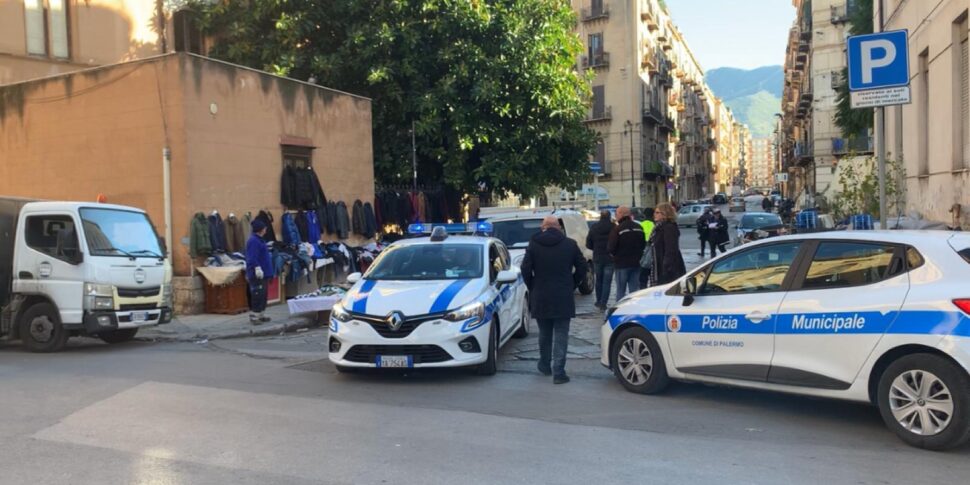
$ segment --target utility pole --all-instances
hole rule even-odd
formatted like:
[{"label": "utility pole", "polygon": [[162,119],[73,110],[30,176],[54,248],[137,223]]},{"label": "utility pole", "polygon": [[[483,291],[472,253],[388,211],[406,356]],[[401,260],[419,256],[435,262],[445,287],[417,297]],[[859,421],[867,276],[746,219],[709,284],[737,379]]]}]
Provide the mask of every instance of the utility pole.
[{"label": "utility pole", "polygon": [[628,119],[625,124],[629,132],[630,152],[631,180],[630,178],[631,190],[631,198],[632,196],[631,208],[636,206],[635,176],[634,159],[633,127],[633,123]]},{"label": "utility pole", "polygon": [[[887,206],[886,183],[886,151],[885,128],[885,106],[880,106],[876,108],[875,117],[875,126],[877,146],[876,147],[877,156],[878,178],[880,222],[880,229],[886,230],[887,226]],[[884,28],[884,15],[882,2],[880,2],[879,8],[878,28],[877,32],[882,32]]]}]

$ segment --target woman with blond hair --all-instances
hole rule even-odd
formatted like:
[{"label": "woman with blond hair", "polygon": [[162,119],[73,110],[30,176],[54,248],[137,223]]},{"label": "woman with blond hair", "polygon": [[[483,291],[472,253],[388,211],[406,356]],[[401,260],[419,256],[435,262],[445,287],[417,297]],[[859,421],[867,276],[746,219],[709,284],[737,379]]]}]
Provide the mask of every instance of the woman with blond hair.
[{"label": "woman with blond hair", "polygon": [[656,208],[654,213],[656,225],[649,242],[653,252],[653,285],[661,285],[669,283],[686,274],[686,267],[679,246],[680,232],[676,222],[676,213],[672,205],[668,203],[663,203]]}]

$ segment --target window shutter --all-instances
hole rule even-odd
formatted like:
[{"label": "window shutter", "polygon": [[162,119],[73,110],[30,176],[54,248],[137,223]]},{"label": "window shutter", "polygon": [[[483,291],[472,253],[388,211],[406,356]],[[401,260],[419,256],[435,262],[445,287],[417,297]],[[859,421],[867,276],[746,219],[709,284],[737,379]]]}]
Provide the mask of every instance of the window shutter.
[{"label": "window shutter", "polygon": [[605,95],[604,90],[604,86],[595,86],[592,88],[593,96],[593,118],[596,119],[601,118],[605,113],[605,104],[604,99]]},{"label": "window shutter", "polygon": [[42,0],[24,0],[25,14],[25,22],[27,46],[27,50],[28,54],[39,55],[46,55],[47,53],[45,38],[44,13]]},{"label": "window shutter", "polygon": [[51,49],[51,54],[55,57],[65,59],[70,57],[69,50],[67,13],[66,0],[48,0],[49,10],[48,14],[49,18]]}]

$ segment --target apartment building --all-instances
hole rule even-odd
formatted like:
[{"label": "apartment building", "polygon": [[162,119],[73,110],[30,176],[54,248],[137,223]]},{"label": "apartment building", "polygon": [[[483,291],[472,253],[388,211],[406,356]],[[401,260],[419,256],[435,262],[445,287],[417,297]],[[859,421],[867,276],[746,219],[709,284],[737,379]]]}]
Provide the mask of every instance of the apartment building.
[{"label": "apartment building", "polygon": [[[902,160],[905,172],[902,176],[904,206],[907,213],[914,212],[925,218],[961,227],[965,230],[970,229],[970,49],[968,45],[970,0],[942,0],[929,5],[919,2],[895,0],[874,1],[874,18],[879,20],[881,12],[885,30],[907,29],[909,33],[910,74],[913,103],[903,106],[886,108],[886,144],[889,159]],[[879,13],[880,2],[886,9]]]},{"label": "apartment building", "polygon": [[716,142],[713,135],[715,98],[704,82],[703,72],[669,15],[656,0],[573,0],[572,5],[579,18],[577,32],[586,47],[577,65],[593,71],[591,111],[587,123],[602,136],[592,159],[603,167],[603,174],[598,179],[608,198],[602,203],[653,206],[667,200],[700,197],[712,191]]},{"label": "apartment building", "polygon": [[839,192],[837,166],[841,159],[852,156],[864,156],[872,153],[871,134],[867,131],[845,137],[835,122],[837,107],[837,87],[847,63],[845,50],[849,13],[854,3],[852,0],[791,0],[797,11],[797,17],[790,32],[786,54],[783,102],[783,141],[784,166],[789,172],[789,193],[804,196],[805,192],[831,199]]},{"label": "apartment building", "polygon": [[756,187],[760,187],[765,188],[774,186],[775,159],[773,138],[769,137],[758,137],[751,140],[752,151],[750,157],[750,172],[749,185]]}]

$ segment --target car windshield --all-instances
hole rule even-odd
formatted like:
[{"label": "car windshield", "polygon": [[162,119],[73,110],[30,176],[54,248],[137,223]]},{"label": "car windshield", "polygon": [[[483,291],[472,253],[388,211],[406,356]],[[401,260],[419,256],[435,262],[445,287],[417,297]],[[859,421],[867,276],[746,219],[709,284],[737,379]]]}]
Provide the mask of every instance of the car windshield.
[{"label": "car windshield", "polygon": [[425,244],[394,246],[387,248],[377,259],[363,278],[370,280],[446,280],[479,278],[483,276],[483,254],[481,245],[429,243]]},{"label": "car windshield", "polygon": [[85,238],[92,256],[143,257],[162,257],[162,251],[157,234],[146,214],[139,212],[114,209],[92,208],[81,208],[80,213]]},{"label": "car windshield", "polygon": [[493,236],[499,239],[509,248],[522,248],[527,247],[529,242],[534,235],[540,232],[542,219],[522,219],[520,220],[514,220],[495,222],[492,223],[493,231]]},{"label": "car windshield", "polygon": [[758,228],[783,225],[782,219],[778,216],[773,214],[752,214],[750,215],[745,215],[741,221],[740,227],[745,228],[757,229]]}]

